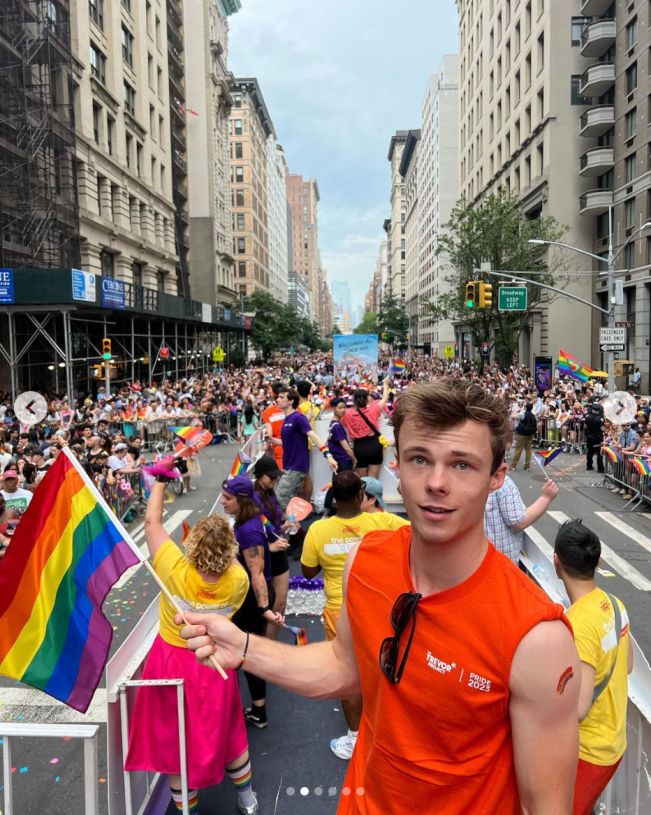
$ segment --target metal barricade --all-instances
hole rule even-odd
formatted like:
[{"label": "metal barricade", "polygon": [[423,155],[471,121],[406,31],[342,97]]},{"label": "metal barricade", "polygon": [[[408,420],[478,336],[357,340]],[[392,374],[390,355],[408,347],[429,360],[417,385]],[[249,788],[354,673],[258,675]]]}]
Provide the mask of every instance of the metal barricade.
[{"label": "metal barricade", "polygon": [[603,455],[604,467],[604,478],[603,483],[610,483],[618,487],[621,492],[630,496],[624,509],[626,511],[636,508],[644,498],[639,479],[633,468],[629,459],[622,458],[622,460],[614,461],[607,455]]},{"label": "metal barricade", "polygon": [[[2,737],[4,794],[4,815],[14,815],[12,760],[11,738],[71,738],[84,740],[84,815],[95,815],[99,812],[97,735],[100,725],[60,724],[19,723],[0,722],[0,737]],[[43,812],[47,812],[47,806],[44,806]]]}]

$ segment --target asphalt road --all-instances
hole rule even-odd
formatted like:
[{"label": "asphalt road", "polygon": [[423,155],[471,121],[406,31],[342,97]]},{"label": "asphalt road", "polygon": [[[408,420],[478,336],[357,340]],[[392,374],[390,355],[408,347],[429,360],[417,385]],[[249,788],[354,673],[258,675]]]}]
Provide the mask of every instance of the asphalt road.
[{"label": "asphalt road", "polygon": [[[261,803],[261,813],[279,815],[335,813],[347,766],[329,750],[329,740],[346,732],[339,703],[306,700],[270,686],[268,708],[270,725],[265,731],[249,730],[255,786]],[[548,473],[559,482],[560,495],[535,528],[551,545],[562,519],[580,517],[599,534],[610,553],[598,581],[627,604],[633,633],[648,659],[651,652],[651,632],[646,622],[650,619],[651,559],[651,516],[642,510],[627,513],[623,499],[602,487],[596,473],[587,473],[583,456],[564,454],[548,467]],[[12,741],[12,771],[16,815],[83,815],[83,766],[81,746],[75,741],[25,739]],[[101,815],[106,815],[108,798],[105,759],[105,709],[101,688],[89,713],[82,717],[40,693],[0,676],[0,721],[44,722],[81,721],[101,723],[99,776]],[[165,522],[175,540],[180,540],[182,520],[192,525],[214,505],[220,483],[229,471],[236,448],[228,444],[206,447],[201,455],[203,474],[195,490],[167,505]],[[141,567],[111,591],[104,608],[114,628],[113,652],[122,642],[156,594],[156,586]],[[199,813],[235,812],[235,794],[228,780],[218,787],[201,792]],[[512,473],[527,505],[539,495],[545,477],[534,465],[532,471]],[[317,617],[300,617],[290,622],[306,627],[310,641],[322,638],[322,629]],[[129,526],[138,545],[143,545],[142,518]],[[292,563],[292,571],[298,573],[298,563]],[[3,784],[0,778],[0,812]]]}]

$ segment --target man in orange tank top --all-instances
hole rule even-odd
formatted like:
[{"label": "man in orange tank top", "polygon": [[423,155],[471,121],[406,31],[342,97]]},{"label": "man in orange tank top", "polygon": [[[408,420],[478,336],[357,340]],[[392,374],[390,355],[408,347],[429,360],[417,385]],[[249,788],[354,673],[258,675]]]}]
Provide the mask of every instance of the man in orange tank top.
[{"label": "man in orange tank top", "polygon": [[478,385],[461,379],[444,378],[412,387],[401,395],[392,416],[402,497],[412,528],[369,533],[349,556],[344,579],[345,598],[335,640],[298,649],[244,634],[222,617],[187,614],[190,624],[181,632],[202,662],[214,653],[225,667],[247,666],[247,671],[314,699],[343,697],[362,692],[364,712],[337,815],[403,815],[407,812],[464,815],[570,815],[578,754],[577,719],[579,660],[563,609],[554,603],[487,540],[482,522],[487,496],[502,485],[506,470],[504,459],[508,422],[503,405]]}]

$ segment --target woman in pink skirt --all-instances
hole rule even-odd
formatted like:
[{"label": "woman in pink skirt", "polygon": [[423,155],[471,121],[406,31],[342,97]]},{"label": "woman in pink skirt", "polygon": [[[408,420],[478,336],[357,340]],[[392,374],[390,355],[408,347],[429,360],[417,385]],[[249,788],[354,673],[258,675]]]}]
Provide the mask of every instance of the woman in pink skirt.
[{"label": "woman in pink skirt", "polygon": [[[200,665],[187,647],[174,622],[175,610],[162,593],[160,599],[160,628],[143,670],[142,679],[183,679],[188,782],[190,813],[197,812],[198,789],[221,783],[225,769],[237,789],[239,813],[256,815],[258,808],[256,796],[251,787],[251,765],[236,672],[229,669],[226,682],[213,669]],[[185,540],[185,555],[169,537],[162,524],[164,491],[166,482],[177,475],[171,456],[149,468],[155,478],[145,517],[145,535],[154,568],[183,609],[224,614],[230,618],[241,605],[249,588],[248,575],[236,559],[238,546],[225,519],[214,515],[200,520]],[[154,771],[168,774],[172,797],[179,812],[182,808],[176,687],[139,687],[132,714],[128,753],[124,768],[129,771]]]}]

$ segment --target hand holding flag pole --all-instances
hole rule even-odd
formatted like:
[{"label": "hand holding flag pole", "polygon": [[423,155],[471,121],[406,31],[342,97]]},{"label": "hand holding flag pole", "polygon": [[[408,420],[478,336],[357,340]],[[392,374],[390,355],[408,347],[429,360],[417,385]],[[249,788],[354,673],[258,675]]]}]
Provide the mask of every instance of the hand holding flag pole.
[{"label": "hand holding flag pole", "polygon": [[547,481],[550,481],[550,477],[548,476],[543,463],[539,460],[537,456],[533,455],[536,462],[541,469],[544,476]]}]

